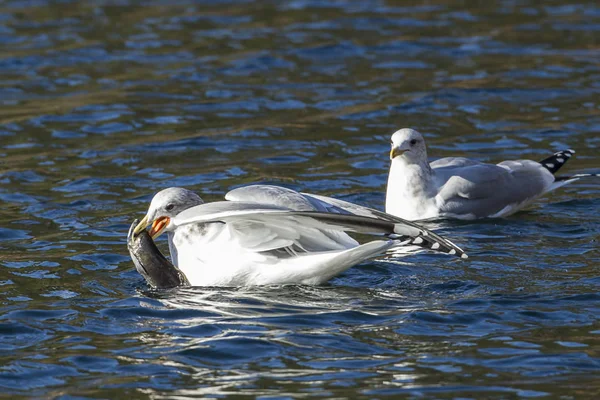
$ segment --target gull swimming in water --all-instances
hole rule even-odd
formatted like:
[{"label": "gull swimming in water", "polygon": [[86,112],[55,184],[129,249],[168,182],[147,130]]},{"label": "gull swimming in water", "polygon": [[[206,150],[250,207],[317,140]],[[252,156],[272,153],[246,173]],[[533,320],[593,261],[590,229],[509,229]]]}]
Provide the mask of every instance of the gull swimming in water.
[{"label": "gull swimming in water", "polygon": [[558,152],[539,162],[528,160],[504,161],[498,164],[488,164],[461,157],[448,157],[429,163],[424,138],[417,130],[403,128],[392,134],[390,155],[391,163],[388,180],[385,207],[387,213],[409,220],[418,220],[444,217],[468,220],[487,217],[504,217],[512,214],[527,206],[541,196],[580,178],[600,174],[577,174],[569,176],[558,176],[554,175],[575,152],[571,149]]},{"label": "gull swimming in water", "polygon": [[[314,195],[304,194],[283,187],[264,185],[254,185],[236,189],[226,194],[227,201],[206,203],[195,193],[187,189],[174,187],[162,190],[153,197],[146,215],[132,233],[138,234],[151,225],[150,235],[154,239],[166,231],[173,264],[183,272],[192,286],[239,286],[281,284],[321,284],[355,265],[384,253],[390,248],[405,245],[413,245],[444,252],[466,258],[466,254],[451,242],[411,222],[347,202]],[[345,231],[384,235],[383,239],[360,244]]]}]

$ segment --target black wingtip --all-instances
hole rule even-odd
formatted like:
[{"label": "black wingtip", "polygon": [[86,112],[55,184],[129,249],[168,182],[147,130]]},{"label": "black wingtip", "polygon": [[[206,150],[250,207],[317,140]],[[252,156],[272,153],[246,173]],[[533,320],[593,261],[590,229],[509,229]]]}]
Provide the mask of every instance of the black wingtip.
[{"label": "black wingtip", "polygon": [[469,256],[460,248],[451,242],[446,240],[440,240],[437,238],[432,238],[428,235],[420,235],[411,240],[409,244],[415,245],[420,247],[438,252],[442,252],[459,257],[465,259]]},{"label": "black wingtip", "polygon": [[571,149],[568,149],[557,152],[551,156],[538,162],[550,172],[554,175],[575,153],[575,151]]},{"label": "black wingtip", "polygon": [[398,235],[393,234],[387,236],[394,240],[399,244],[404,245],[412,245],[437,252],[441,252],[456,256],[463,259],[468,258],[468,255],[459,247],[448,241],[448,244],[433,240],[427,235],[413,237],[406,235]]}]

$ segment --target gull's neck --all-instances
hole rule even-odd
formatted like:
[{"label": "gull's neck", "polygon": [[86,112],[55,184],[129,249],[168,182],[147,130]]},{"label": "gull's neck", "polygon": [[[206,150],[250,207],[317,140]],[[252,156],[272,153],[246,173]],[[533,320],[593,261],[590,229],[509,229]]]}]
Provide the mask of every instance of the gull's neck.
[{"label": "gull's neck", "polygon": [[433,186],[433,172],[426,159],[418,163],[409,162],[405,157],[397,157],[392,160],[389,173],[388,180],[386,198],[386,212],[396,216],[410,220],[422,219],[435,217],[434,213],[435,207],[433,207],[434,203],[435,192]]},{"label": "gull's neck", "polygon": [[170,231],[167,235],[168,239],[169,249],[171,257],[171,262],[172,262],[174,266],[178,267],[178,255],[176,247],[174,243],[174,232]]}]

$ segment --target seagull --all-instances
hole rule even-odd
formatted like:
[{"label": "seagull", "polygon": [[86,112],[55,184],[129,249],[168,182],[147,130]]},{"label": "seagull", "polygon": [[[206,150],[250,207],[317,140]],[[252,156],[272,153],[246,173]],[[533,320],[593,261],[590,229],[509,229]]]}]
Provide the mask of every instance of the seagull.
[{"label": "seagull", "polygon": [[424,137],[415,129],[403,128],[392,134],[390,155],[391,163],[388,179],[385,208],[387,213],[409,220],[420,220],[438,218],[453,218],[467,220],[489,217],[493,218],[508,216],[524,208],[543,195],[583,177],[592,176],[600,176],[600,174],[577,174],[569,176],[555,176],[556,172],[576,153],[571,149],[560,151],[539,162],[524,160],[504,161],[498,164],[489,164],[461,157],[447,157],[429,163]]},{"label": "seagull", "polygon": [[[383,254],[389,249],[405,245],[440,251],[466,258],[466,253],[453,243],[414,223],[374,210],[327,197],[301,193],[282,187],[267,185],[253,185],[234,189],[225,195],[226,200],[205,204],[199,195],[185,188],[173,187],[158,192],[153,198],[145,216],[134,229],[133,234],[137,235],[150,226],[149,234],[154,240],[166,231],[172,261],[193,286],[225,286],[229,287],[282,284],[321,284],[359,263]],[[345,232],[347,231],[382,235],[382,239],[360,244]]]}]

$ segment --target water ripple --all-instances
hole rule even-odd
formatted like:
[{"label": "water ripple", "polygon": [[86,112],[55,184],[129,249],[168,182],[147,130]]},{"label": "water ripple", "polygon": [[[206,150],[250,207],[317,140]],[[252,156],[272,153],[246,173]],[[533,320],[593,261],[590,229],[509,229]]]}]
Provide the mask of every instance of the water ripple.
[{"label": "water ripple", "polygon": [[173,185],[191,186],[208,201],[219,200],[229,189],[253,182],[274,183],[380,208],[384,208],[390,133],[401,127],[417,127],[427,135],[431,159],[453,155],[497,162],[505,158],[542,159],[556,149],[575,148],[578,153],[564,170],[568,173],[598,172],[599,55],[596,43],[600,12],[595,4],[538,4],[532,1],[479,4],[396,5],[383,1],[317,1],[265,2],[153,1],[143,5],[127,1],[36,2],[6,1],[0,7],[0,99],[0,202],[0,286],[1,390],[8,396],[46,398],[189,398],[222,396],[367,398],[380,397],[571,397],[597,389],[600,300],[598,264],[599,186],[594,180],[581,180],[541,200],[536,207],[509,218],[475,223],[435,221],[426,224],[465,247],[471,256],[467,262],[429,253],[391,256],[354,268],[321,287],[293,286],[237,289],[187,288],[151,291],[132,266],[125,247],[125,235],[132,219],[142,215],[154,191]]}]

